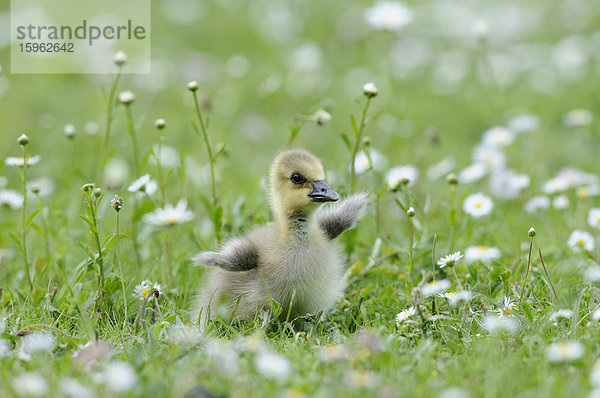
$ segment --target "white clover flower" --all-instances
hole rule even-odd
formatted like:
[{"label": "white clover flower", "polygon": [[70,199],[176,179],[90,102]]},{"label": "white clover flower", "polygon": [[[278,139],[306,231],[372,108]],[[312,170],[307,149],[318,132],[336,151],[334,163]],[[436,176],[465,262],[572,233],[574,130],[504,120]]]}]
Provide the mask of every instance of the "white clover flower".
[{"label": "white clover flower", "polygon": [[258,372],[263,376],[269,379],[282,379],[288,376],[291,372],[291,366],[288,360],[284,357],[278,354],[266,351],[264,351],[257,354],[254,361],[255,366]]},{"label": "white clover flower", "polygon": [[576,230],[571,233],[569,237],[567,244],[574,252],[578,252],[582,251],[593,252],[595,245],[593,236],[588,232],[584,231]]},{"label": "white clover flower", "polygon": [[137,382],[138,378],[136,373],[132,366],[124,362],[111,362],[105,366],[103,374],[104,374],[104,379],[107,387],[114,392],[121,393],[129,391],[134,387]]},{"label": "white clover flower", "polygon": [[15,392],[19,395],[24,396],[39,397],[46,396],[48,392],[48,386],[46,381],[43,376],[36,372],[26,372],[20,374],[13,379],[12,387]]},{"label": "white clover flower", "polygon": [[491,315],[487,315],[483,321],[483,325],[486,330],[490,333],[496,333],[500,332],[505,331],[512,334],[517,332],[519,328],[519,323],[515,317],[502,317]]},{"label": "white clover flower", "polygon": [[91,398],[95,397],[95,393],[92,389],[83,385],[73,378],[64,378],[61,382],[61,389],[63,393],[67,396],[71,398]]},{"label": "white clover flower", "polygon": [[530,177],[525,174],[520,174],[513,170],[507,169],[494,172],[490,177],[489,184],[490,191],[493,196],[504,199],[515,199],[520,196],[523,191],[530,186]]},{"label": "white clover flower", "polygon": [[379,30],[398,31],[413,20],[413,12],[408,7],[401,3],[387,1],[385,2],[380,2],[365,11],[365,18],[368,24],[373,28]]},{"label": "white clover flower", "polygon": [[592,123],[593,119],[593,115],[592,112],[586,109],[575,109],[566,113],[563,117],[563,122],[566,126],[573,127],[577,127],[586,126]]},{"label": "white clover flower", "polygon": [[29,180],[26,185],[27,189],[31,192],[35,189],[37,190],[37,194],[41,197],[46,197],[50,195],[54,192],[55,188],[54,182],[51,178],[47,177],[40,177],[40,178]]},{"label": "white clover flower", "polygon": [[446,266],[452,267],[456,265],[463,256],[460,251],[459,251],[452,253],[440,258],[437,263],[440,267],[440,268],[444,268]]},{"label": "white clover flower", "polygon": [[343,378],[344,384],[348,386],[353,388],[364,389],[371,389],[375,388],[378,384],[379,378],[377,373],[360,369],[358,370],[352,370],[345,374]]},{"label": "white clover flower", "polygon": [[447,291],[451,285],[450,281],[443,279],[445,280],[434,281],[425,284],[420,290],[420,292],[423,297],[427,297],[441,293]]},{"label": "white clover flower", "polygon": [[501,253],[499,249],[494,247],[489,247],[482,245],[477,246],[471,246],[466,248],[465,253],[465,260],[470,263],[479,261],[485,264],[489,264],[493,261],[498,259],[501,257]]},{"label": "white clover flower", "polygon": [[397,323],[399,324],[406,320],[410,317],[414,315],[416,312],[414,306],[412,306],[408,308],[403,310],[399,313],[397,314],[395,318]]},{"label": "white clover flower", "polygon": [[515,133],[505,127],[501,126],[495,126],[484,132],[482,140],[482,145],[492,148],[501,149],[509,145],[513,142],[515,137]]},{"label": "white clover flower", "polygon": [[585,350],[583,344],[578,342],[566,341],[554,343],[547,347],[546,351],[546,355],[547,359],[551,362],[569,362],[577,360],[583,357]]},{"label": "white clover flower", "polygon": [[558,210],[564,210],[568,208],[569,206],[569,200],[567,196],[563,194],[557,196],[553,198],[552,203],[553,208],[557,209]]},{"label": "white clover flower", "polygon": [[29,354],[40,353],[45,353],[50,352],[54,349],[55,345],[55,340],[54,336],[48,333],[40,332],[33,332],[24,336],[22,343],[22,347],[25,352]]},{"label": "white clover flower", "polygon": [[446,157],[441,161],[433,165],[428,169],[427,173],[427,177],[432,180],[436,180],[444,177],[448,174],[454,170],[456,163],[453,157]]},{"label": "white clover flower", "polygon": [[[22,167],[24,166],[25,162],[24,158],[22,157],[7,157],[5,160],[5,165],[9,166]],[[38,164],[41,159],[40,155],[36,155],[28,157],[27,162],[27,166],[32,166]]]},{"label": "white clover flower", "polygon": [[119,92],[118,98],[119,102],[123,103],[124,104],[130,104],[135,101],[136,97],[134,93],[131,91],[127,90],[120,93]]},{"label": "white clover flower", "polygon": [[534,213],[540,210],[549,209],[551,201],[549,197],[540,195],[539,196],[535,196],[528,200],[524,205],[524,209],[529,213]]},{"label": "white clover flower", "polygon": [[572,318],[574,313],[572,310],[568,309],[559,309],[551,314],[550,316],[550,320],[555,321],[559,320],[560,319],[570,319]]},{"label": "white clover flower", "polygon": [[0,191],[0,206],[6,206],[12,209],[20,209],[23,204],[23,195],[13,190],[4,189]]},{"label": "white clover flower", "polygon": [[599,283],[600,281],[600,266],[591,266],[584,270],[584,277],[587,283]]},{"label": "white clover flower", "polygon": [[478,145],[473,149],[472,154],[472,159],[474,163],[479,163],[484,165],[488,171],[494,171],[504,169],[506,165],[506,157],[504,153],[500,150],[496,148],[483,145]]},{"label": "white clover flower", "polygon": [[157,226],[171,226],[188,222],[194,219],[194,215],[191,211],[187,209],[187,200],[181,198],[175,206],[171,204],[167,203],[164,208],[158,208],[153,212],[144,215],[143,219],[146,223]]},{"label": "white clover flower", "polygon": [[473,183],[478,181],[484,177],[487,173],[487,169],[485,165],[481,163],[473,163],[465,168],[459,172],[458,177],[458,181],[463,184]]},{"label": "white clover flower", "polygon": [[539,129],[540,121],[538,116],[531,114],[524,114],[522,115],[516,116],[509,120],[508,125],[509,129],[517,133],[531,132]]},{"label": "white clover flower", "polygon": [[516,304],[515,301],[510,298],[505,296],[503,299],[503,306],[498,308],[499,317],[509,316],[513,316],[516,308]]},{"label": "white clover flower", "polygon": [[593,228],[598,229],[600,229],[600,208],[593,208],[589,210],[588,215],[587,221],[589,225]]},{"label": "white clover flower", "polygon": [[363,151],[358,152],[355,158],[355,171],[356,175],[362,174],[372,167],[375,171],[381,171],[385,168],[387,164],[387,160],[385,156],[375,149],[371,148],[368,155]]},{"label": "white clover flower", "polygon": [[419,173],[418,169],[410,165],[405,165],[403,166],[397,166],[390,169],[386,175],[385,180],[388,187],[392,190],[396,189],[401,183],[406,182],[408,186],[413,186],[417,179],[418,179]]},{"label": "white clover flower", "polygon": [[463,210],[473,218],[479,218],[488,215],[492,212],[493,208],[493,201],[489,197],[482,193],[477,193],[469,195],[464,201],[463,204]]}]

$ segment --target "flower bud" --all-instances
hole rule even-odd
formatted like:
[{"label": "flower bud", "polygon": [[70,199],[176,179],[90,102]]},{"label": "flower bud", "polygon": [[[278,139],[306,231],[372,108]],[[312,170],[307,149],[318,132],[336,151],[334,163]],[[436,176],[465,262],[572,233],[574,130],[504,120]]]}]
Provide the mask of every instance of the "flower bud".
[{"label": "flower bud", "polygon": [[113,57],[114,62],[117,66],[121,66],[126,63],[127,59],[127,55],[122,51],[119,51],[115,53]]},{"label": "flower bud", "polygon": [[536,231],[532,226],[528,232],[528,234],[531,238],[532,237],[536,236]]},{"label": "flower bud", "polygon": [[411,206],[407,211],[406,213],[408,217],[414,217],[415,213],[415,211],[414,207]]},{"label": "flower bud", "polygon": [[370,98],[372,98],[378,95],[378,89],[373,82],[370,82],[363,85],[362,90],[364,95]]},{"label": "flower bud", "polygon": [[69,139],[70,139],[74,138],[76,131],[75,126],[72,124],[68,124],[64,126],[64,135]]},{"label": "flower bud", "polygon": [[93,193],[94,197],[98,198],[99,197],[102,195],[102,191],[101,188],[95,188],[93,191]]},{"label": "flower bud", "polygon": [[31,188],[31,192],[36,195],[39,194],[40,190],[40,187],[37,185],[33,185]]},{"label": "flower bud", "polygon": [[155,121],[155,127],[160,130],[164,129],[166,126],[166,121],[162,118],[160,118]]},{"label": "flower bud", "polygon": [[18,138],[18,141],[19,145],[24,146],[28,145],[29,141],[29,137],[27,135],[23,134]]},{"label": "flower bud", "polygon": [[313,118],[315,122],[319,125],[322,125],[330,121],[332,117],[330,113],[325,110],[321,108],[314,113]]},{"label": "flower bud", "polygon": [[82,189],[83,192],[89,192],[93,190],[94,188],[94,184],[92,183],[87,183],[83,185],[81,189]]},{"label": "flower bud", "polygon": [[198,83],[194,80],[188,82],[187,86],[188,90],[192,91],[193,92],[197,91],[198,87]]},{"label": "flower bud", "polygon": [[446,179],[447,183],[451,185],[455,185],[458,183],[458,179],[456,174],[454,173],[449,173],[446,177]]},{"label": "flower bud", "polygon": [[118,212],[122,209],[123,203],[123,199],[119,196],[115,194],[112,199],[111,202],[111,206]]},{"label": "flower bud", "polygon": [[136,97],[134,93],[130,91],[124,91],[120,93],[118,97],[119,102],[120,102],[124,104],[130,104],[134,102]]}]

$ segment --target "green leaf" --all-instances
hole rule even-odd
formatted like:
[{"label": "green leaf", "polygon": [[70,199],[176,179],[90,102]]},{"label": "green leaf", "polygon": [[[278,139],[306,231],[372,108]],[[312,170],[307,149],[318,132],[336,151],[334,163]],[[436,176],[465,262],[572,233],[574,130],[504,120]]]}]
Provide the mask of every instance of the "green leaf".
[{"label": "green leaf", "polygon": [[17,244],[20,253],[23,254],[23,249],[21,241],[15,233],[11,231],[8,232],[10,236]]},{"label": "green leaf", "polygon": [[36,209],[31,213],[27,219],[25,226],[26,230],[28,228],[35,217],[39,212],[39,209]]},{"label": "green leaf", "polygon": [[358,129],[357,125],[356,120],[353,114],[350,114],[350,117],[351,123],[355,138],[358,138]]},{"label": "green leaf", "polygon": [[349,138],[345,133],[341,133],[340,136],[344,142],[348,150],[348,151],[352,151],[352,143],[351,143]]},{"label": "green leaf", "polygon": [[98,233],[98,231],[96,227],[93,223],[88,217],[80,215],[80,218],[85,221],[88,225],[89,228],[92,233]]}]

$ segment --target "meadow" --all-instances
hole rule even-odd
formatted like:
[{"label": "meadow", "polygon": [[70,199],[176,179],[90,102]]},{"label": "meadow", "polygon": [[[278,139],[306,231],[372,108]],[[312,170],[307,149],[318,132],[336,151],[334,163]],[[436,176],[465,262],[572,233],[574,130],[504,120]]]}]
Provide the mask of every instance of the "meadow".
[{"label": "meadow", "polygon": [[[328,397],[332,396],[421,397],[600,397],[600,103],[597,95],[600,72],[600,4],[592,0],[456,1],[435,0],[379,3],[259,0],[254,2],[165,0],[152,2],[152,74],[128,74],[128,56],[115,49],[113,75],[10,74],[8,40],[0,40],[0,396]],[[370,204],[355,228],[341,236],[347,263],[345,296],[327,315],[308,314],[295,322],[278,320],[282,306],[274,301],[245,322],[221,315],[202,333],[188,311],[209,270],[193,265],[190,257],[271,220],[266,171],[277,153],[292,146],[307,149],[323,160],[328,183],[343,197],[353,192],[369,192]],[[0,6],[0,21],[8,21],[8,4]]]}]

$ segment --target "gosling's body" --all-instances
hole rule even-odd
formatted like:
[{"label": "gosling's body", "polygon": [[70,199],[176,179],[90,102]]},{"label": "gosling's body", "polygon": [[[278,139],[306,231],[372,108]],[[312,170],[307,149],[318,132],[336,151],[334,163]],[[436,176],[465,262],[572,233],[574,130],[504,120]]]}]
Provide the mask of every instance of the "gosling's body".
[{"label": "gosling's body", "polygon": [[[242,237],[232,239],[223,246],[219,252],[201,252],[193,260],[200,264],[219,267],[212,270],[207,285],[202,288],[192,312],[195,321],[202,311],[201,324],[217,315],[219,303],[224,297],[230,310],[237,304],[234,319],[251,318],[273,298],[284,307],[280,317],[292,319],[296,317],[321,311],[327,312],[343,295],[345,263],[341,249],[334,239],[347,229],[353,227],[360,212],[367,203],[366,194],[355,195],[322,211],[315,211],[324,201],[335,201],[340,198],[324,181],[324,173],[320,162],[310,153],[300,150],[286,151],[277,158],[271,170],[271,202],[275,219],[273,224],[259,227]],[[305,181],[301,183],[293,182],[299,174]]]}]

